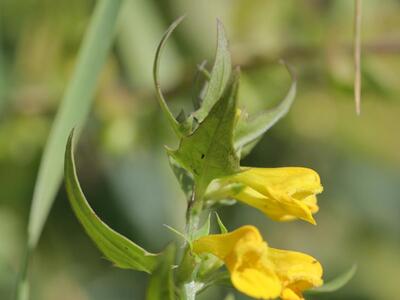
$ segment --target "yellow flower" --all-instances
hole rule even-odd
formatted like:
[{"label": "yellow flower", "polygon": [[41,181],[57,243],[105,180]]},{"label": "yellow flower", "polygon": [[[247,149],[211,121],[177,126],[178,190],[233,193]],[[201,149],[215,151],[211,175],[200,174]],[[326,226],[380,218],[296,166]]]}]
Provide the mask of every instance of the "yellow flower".
[{"label": "yellow flower", "polygon": [[223,187],[232,184],[243,184],[243,189],[224,189],[229,192],[228,196],[245,203],[258,209],[274,220],[281,221],[291,220],[297,218],[316,224],[312,214],[316,213],[318,209],[316,194],[321,193],[323,189],[320,180],[319,175],[314,171],[308,168],[292,167],[285,167],[281,168],[244,168],[242,172],[236,174],[219,180]]},{"label": "yellow flower", "polygon": [[193,251],[198,254],[205,253],[211,253],[224,261],[230,273],[232,284],[240,291],[247,295],[257,299],[272,299],[280,297],[284,300],[299,300],[304,299],[301,294],[304,290],[322,285],[322,268],[319,262],[312,257],[302,253],[271,248],[267,244],[262,238],[257,228],[253,226],[247,225],[229,233],[205,236],[193,242]]}]

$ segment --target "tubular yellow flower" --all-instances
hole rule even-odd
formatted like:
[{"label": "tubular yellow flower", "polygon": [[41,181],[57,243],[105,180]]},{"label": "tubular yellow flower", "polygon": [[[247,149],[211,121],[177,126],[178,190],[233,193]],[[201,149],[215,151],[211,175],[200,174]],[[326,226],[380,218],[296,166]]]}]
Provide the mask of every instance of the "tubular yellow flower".
[{"label": "tubular yellow flower", "polygon": [[314,171],[308,168],[292,167],[286,167],[282,168],[246,168],[239,173],[220,180],[221,185],[236,183],[244,184],[244,189],[232,189],[229,196],[256,208],[262,211],[268,216],[274,220],[281,221],[291,220],[297,218],[316,224],[312,214],[316,213],[318,209],[316,194],[321,193],[323,189],[320,180],[319,175]]},{"label": "tubular yellow flower", "polygon": [[198,254],[205,253],[211,253],[223,260],[231,275],[231,280],[235,288],[247,295],[257,299],[273,299],[279,297],[284,300],[301,300],[303,291],[312,287],[316,287],[322,285],[322,268],[319,262],[312,257],[302,253],[271,248],[267,244],[262,238],[257,228],[253,226],[247,225],[229,233],[205,236],[193,242],[193,251]]}]

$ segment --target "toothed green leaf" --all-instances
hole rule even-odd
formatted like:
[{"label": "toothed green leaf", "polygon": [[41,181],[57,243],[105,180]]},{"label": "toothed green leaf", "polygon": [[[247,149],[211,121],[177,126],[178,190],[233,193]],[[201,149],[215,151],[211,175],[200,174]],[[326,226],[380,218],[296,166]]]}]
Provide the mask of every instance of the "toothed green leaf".
[{"label": "toothed green leaf", "polygon": [[232,77],[232,79],[224,94],[211,110],[207,117],[191,135],[182,138],[178,150],[168,150],[169,154],[183,167],[193,175],[195,183],[195,192],[197,196],[202,197],[208,185],[213,179],[233,174],[239,170],[239,160],[235,152],[233,145],[233,133],[236,110],[239,75],[237,71]]}]

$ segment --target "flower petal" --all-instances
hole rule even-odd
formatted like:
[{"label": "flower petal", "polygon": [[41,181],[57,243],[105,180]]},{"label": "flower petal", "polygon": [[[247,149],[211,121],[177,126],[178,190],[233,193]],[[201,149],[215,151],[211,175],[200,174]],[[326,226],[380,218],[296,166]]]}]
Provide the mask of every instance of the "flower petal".
[{"label": "flower petal", "polygon": [[250,187],[264,195],[269,193],[268,188],[281,191],[291,195],[302,193],[310,195],[322,192],[322,188],[319,176],[316,172],[311,169],[298,167],[284,167],[282,168],[250,168],[233,176],[240,182],[244,183]]},{"label": "flower petal", "polygon": [[[302,291],[310,288],[319,286],[323,284],[322,276],[323,272],[322,267],[316,259],[306,254],[298,252],[269,248],[268,256],[275,266],[275,271],[282,282],[284,283],[285,287],[291,289],[296,294],[301,295]],[[293,298],[287,297],[288,300]]]},{"label": "flower petal", "polygon": [[267,197],[252,189],[252,188],[247,187],[232,196],[236,199],[260,210],[273,220],[280,221],[285,221],[297,218],[310,222],[315,225],[315,221],[311,212],[319,210],[314,207],[310,210],[310,206],[285,194],[279,193],[274,191],[270,191],[270,197]]},{"label": "flower petal", "polygon": [[266,242],[258,239],[240,238],[231,253],[227,257],[225,260],[226,265],[230,272],[232,284],[240,291],[252,297],[260,299],[270,299],[278,297],[280,294],[282,289],[282,285],[279,278],[274,271],[274,266],[268,258],[268,246]]},{"label": "flower petal", "polygon": [[247,187],[241,190],[231,197],[246,203],[261,210],[272,219],[282,221],[298,218],[316,224],[312,214],[318,211],[317,199],[315,195],[322,191],[319,175],[311,169],[295,167],[289,167],[285,168],[249,168],[224,180],[230,183],[239,183],[243,184]]},{"label": "flower petal", "polygon": [[237,270],[232,272],[231,277],[232,283],[236,289],[251,297],[258,299],[272,299],[276,298],[280,295],[281,291],[281,284],[278,278],[273,271],[260,270],[253,268],[246,268],[239,271]]},{"label": "flower petal", "polygon": [[193,252],[198,254],[205,253],[211,253],[223,260],[225,260],[227,257],[233,250],[239,240],[247,240],[255,242],[259,242],[263,240],[257,228],[253,226],[247,225],[248,226],[243,226],[236,230],[225,234],[217,234],[205,236],[199,239],[194,241],[192,246]]},{"label": "flower petal", "polygon": [[304,298],[300,295],[299,295],[293,291],[293,290],[289,288],[285,288],[280,295],[282,300],[304,300]]},{"label": "flower petal", "polygon": [[253,226],[247,225],[229,233],[212,235],[203,237],[193,242],[193,251],[198,254],[205,253],[211,253],[223,260],[231,275],[231,280],[236,289],[254,298],[261,299],[274,299],[280,296],[284,300],[303,300],[302,292],[307,289],[322,285],[322,268],[318,261],[308,255],[298,252],[269,248],[266,242],[262,238],[257,228]]}]

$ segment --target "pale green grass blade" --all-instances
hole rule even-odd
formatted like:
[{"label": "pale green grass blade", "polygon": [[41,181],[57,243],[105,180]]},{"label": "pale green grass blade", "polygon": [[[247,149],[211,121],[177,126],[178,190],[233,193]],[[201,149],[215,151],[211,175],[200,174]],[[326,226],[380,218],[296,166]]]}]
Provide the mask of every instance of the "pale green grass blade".
[{"label": "pale green grass blade", "polygon": [[4,58],[3,53],[3,47],[1,43],[1,35],[0,38],[0,116],[1,118],[2,111],[5,105],[5,100],[7,85],[6,71],[5,69],[6,67]]},{"label": "pale green grass blade", "polygon": [[112,229],[99,218],[90,206],[85,197],[81,189],[78,179],[75,166],[72,142],[73,136],[71,132],[66,148],[65,155],[65,182],[68,198],[75,214],[89,236],[105,256],[119,268],[136,270],[151,273],[156,267],[158,263],[158,256],[147,251],[117,232]]},{"label": "pale green grass blade", "polygon": [[30,253],[29,249],[25,249],[25,253],[23,261],[21,268],[21,272],[20,272],[16,288],[16,290],[14,291],[15,295],[15,300],[29,300],[29,291],[30,287],[27,275],[28,262],[29,260]]},{"label": "pale green grass blade", "polygon": [[113,40],[117,17],[122,0],[99,0],[96,7],[80,49],[75,69],[72,78],[67,87],[48,139],[42,158],[34,191],[28,225],[28,254],[22,263],[22,269],[15,296],[19,300],[25,300],[29,298],[29,284],[27,278],[27,270],[31,251],[36,247],[62,178],[64,155],[64,151],[68,135],[72,128],[81,124],[87,116],[91,103],[97,79]]},{"label": "pale green grass blade", "polygon": [[28,227],[28,246],[32,249],[36,247],[41,233],[54,199],[59,187],[62,178],[63,160],[63,155],[68,135],[72,128],[81,125],[89,111],[93,96],[97,79],[110,48],[114,35],[117,16],[121,5],[122,0],[99,0],[97,4],[87,32],[82,44],[77,61],[76,68],[68,85],[56,117],[47,142],[41,162],[37,179],[35,186],[32,203]]}]

